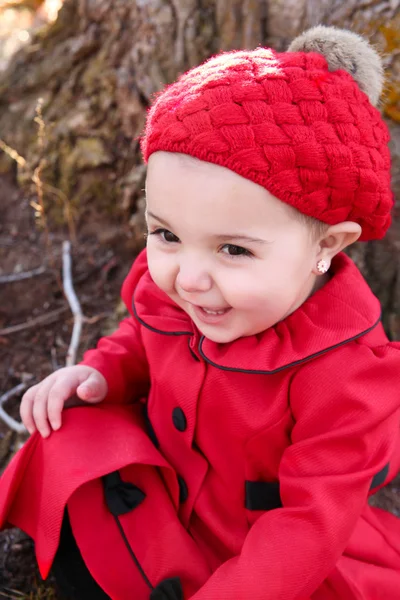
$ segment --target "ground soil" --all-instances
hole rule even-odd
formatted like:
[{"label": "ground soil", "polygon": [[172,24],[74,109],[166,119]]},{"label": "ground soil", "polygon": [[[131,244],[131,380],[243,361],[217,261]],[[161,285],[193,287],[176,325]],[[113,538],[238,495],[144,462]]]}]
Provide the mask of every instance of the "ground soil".
[{"label": "ground soil", "polygon": [[[34,383],[64,364],[71,334],[73,320],[61,288],[61,245],[67,234],[49,224],[50,242],[46,242],[46,234],[35,221],[34,212],[27,197],[16,188],[12,176],[0,178],[0,280],[6,274],[31,270],[46,264],[46,271],[38,276],[12,283],[0,283],[0,395],[27,379]],[[113,329],[121,315],[118,311],[120,286],[129,268],[134,255],[125,224],[93,213],[78,233],[78,238],[73,248],[73,276],[75,288],[88,321],[84,325],[79,351],[79,356],[96,342],[101,335]],[[16,529],[10,529],[0,533],[0,598],[58,599],[51,579],[43,583],[37,571],[32,543],[26,536]],[[0,420],[0,472],[26,438],[11,432]],[[371,502],[400,516],[400,477],[376,495]],[[21,393],[8,401],[5,406],[11,415],[17,418]],[[53,320],[28,327],[32,321],[60,310]],[[26,324],[26,329],[12,332],[11,327]]]}]

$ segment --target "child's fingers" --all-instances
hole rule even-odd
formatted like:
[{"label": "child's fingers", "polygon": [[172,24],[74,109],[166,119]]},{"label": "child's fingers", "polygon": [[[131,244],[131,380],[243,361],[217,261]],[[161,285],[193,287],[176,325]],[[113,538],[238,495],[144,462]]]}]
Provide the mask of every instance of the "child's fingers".
[{"label": "child's fingers", "polygon": [[20,408],[20,413],[21,419],[24,425],[31,435],[36,429],[32,413],[33,402],[38,388],[38,384],[28,389],[23,396],[21,401]]},{"label": "child's fingers", "polygon": [[48,437],[51,432],[47,414],[48,406],[48,393],[53,384],[53,378],[49,377],[40,384],[33,400],[32,413],[34,422],[37,429],[42,436],[43,437]]},{"label": "child's fingers", "polygon": [[47,437],[52,431],[60,428],[62,421],[62,412],[66,401],[76,393],[82,400],[93,403],[102,401],[107,392],[107,383],[102,375],[92,369],[82,366],[76,366],[57,371],[38,384],[29,389],[22,398],[20,409],[21,419],[31,434],[37,429],[43,437]]},{"label": "child's fingers", "polygon": [[48,392],[47,411],[48,420],[53,430],[56,430],[60,428],[62,423],[62,413],[65,403],[76,391],[77,386],[79,382],[75,377],[59,377],[54,383]]},{"label": "child's fingers", "polygon": [[80,384],[76,391],[79,398],[85,401],[94,403],[99,402],[105,398],[107,391],[107,385],[105,380],[103,376],[98,372],[94,372],[89,375],[87,379]]}]

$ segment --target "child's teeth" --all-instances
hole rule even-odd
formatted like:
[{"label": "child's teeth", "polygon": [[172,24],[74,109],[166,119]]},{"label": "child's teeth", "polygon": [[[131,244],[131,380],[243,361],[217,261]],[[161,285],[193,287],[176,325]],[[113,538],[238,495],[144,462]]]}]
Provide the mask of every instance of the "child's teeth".
[{"label": "child's teeth", "polygon": [[222,314],[226,311],[225,310],[215,311],[204,308],[203,309],[207,314],[216,315]]}]

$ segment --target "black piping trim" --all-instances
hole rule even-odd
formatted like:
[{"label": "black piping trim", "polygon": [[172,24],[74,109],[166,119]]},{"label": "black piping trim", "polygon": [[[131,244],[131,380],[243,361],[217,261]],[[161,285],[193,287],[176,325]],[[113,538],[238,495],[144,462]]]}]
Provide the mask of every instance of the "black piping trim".
[{"label": "black piping trim", "polygon": [[190,338],[188,338],[188,347],[191,354],[194,359],[198,362],[200,362],[200,360],[196,354],[194,352],[190,345]]},{"label": "black piping trim", "polygon": [[[221,370],[233,372],[238,372],[250,374],[275,374],[291,367],[297,366],[327,353],[332,350],[336,349],[356,340],[372,331],[381,321],[381,314],[377,321],[370,327],[356,335],[337,344],[331,346],[323,350],[310,355],[302,359],[293,362],[273,370],[256,370],[235,368],[217,364],[209,359],[204,353],[202,348],[205,337],[204,334],[200,339],[198,347],[201,357],[209,364]],[[151,331],[164,335],[171,336],[179,336],[186,335],[193,336],[193,332],[182,331],[172,332],[166,332],[155,328],[149,325],[138,316],[133,297],[132,300],[132,308],[135,318],[145,327]]]},{"label": "black piping trim", "polygon": [[238,372],[250,374],[274,374],[289,368],[300,365],[304,363],[327,353],[330,351],[345,345],[365,335],[373,330],[381,321],[381,317],[379,317],[378,321],[372,326],[366,330],[354,336],[335,345],[329,347],[323,350],[310,355],[304,358],[275,369],[269,371],[244,369],[223,366],[216,363],[207,358],[202,349],[202,347],[205,336],[201,337],[198,348],[200,354],[205,361],[212,366],[225,371]]},{"label": "black piping trim", "polygon": [[185,332],[187,331],[179,332],[167,332],[160,330],[157,329],[149,325],[138,316],[135,305],[134,300],[134,296],[132,299],[132,309],[135,317],[139,322],[142,325],[148,329],[156,333],[157,333],[170,336],[177,336],[188,335],[192,336],[194,332]]},{"label": "black piping trim", "polygon": [[113,515],[124,542],[132,559],[142,576],[146,584],[150,589],[150,590],[154,590],[154,588],[144,571],[132,549],[126,536],[123,528],[118,517]]}]

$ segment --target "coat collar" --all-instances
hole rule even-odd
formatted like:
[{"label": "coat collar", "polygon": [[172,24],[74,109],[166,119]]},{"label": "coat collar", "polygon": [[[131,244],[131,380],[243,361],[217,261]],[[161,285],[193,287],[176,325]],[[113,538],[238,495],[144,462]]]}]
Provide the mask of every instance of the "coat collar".
[{"label": "coat collar", "polygon": [[[223,370],[253,373],[273,373],[302,363],[356,339],[372,330],[380,322],[380,305],[378,300],[373,294],[356,266],[343,252],[334,258],[331,268],[332,278],[300,307],[285,319],[260,334],[239,339],[227,344],[217,344],[202,336],[199,341],[198,350],[203,359],[212,365]],[[133,313],[142,325],[156,333],[175,336],[180,335],[196,336],[197,330],[189,316],[155,285],[148,271],[145,251],[138,258],[124,285],[123,296],[128,306],[132,305]]]}]

